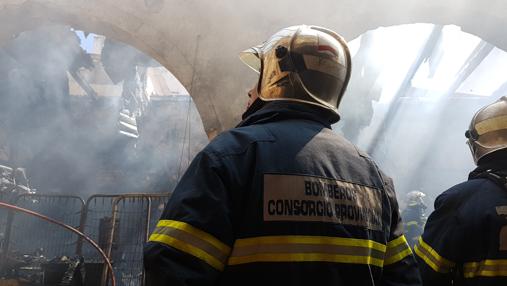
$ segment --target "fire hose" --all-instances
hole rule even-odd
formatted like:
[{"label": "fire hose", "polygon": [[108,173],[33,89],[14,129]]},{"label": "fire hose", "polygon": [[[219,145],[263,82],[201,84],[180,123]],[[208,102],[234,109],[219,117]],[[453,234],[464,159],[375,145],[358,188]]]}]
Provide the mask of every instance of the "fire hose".
[{"label": "fire hose", "polygon": [[12,205],[6,203],[0,202],[0,208],[6,208],[15,211],[20,212],[31,215],[57,225],[66,229],[76,234],[85,240],[89,243],[99,252],[107,266],[108,270],[110,274],[111,286],[116,286],[115,277],[112,265],[106,254],[104,252],[93,240],[75,228],[63,223],[33,211]]}]

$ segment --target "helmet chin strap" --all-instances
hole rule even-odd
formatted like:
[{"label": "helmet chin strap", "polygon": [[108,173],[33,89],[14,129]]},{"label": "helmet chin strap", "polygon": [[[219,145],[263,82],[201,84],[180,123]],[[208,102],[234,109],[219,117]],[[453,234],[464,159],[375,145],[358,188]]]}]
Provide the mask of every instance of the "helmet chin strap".
[{"label": "helmet chin strap", "polygon": [[257,98],[247,109],[242,115],[242,120],[244,120],[249,116],[262,108],[267,103],[259,98]]}]

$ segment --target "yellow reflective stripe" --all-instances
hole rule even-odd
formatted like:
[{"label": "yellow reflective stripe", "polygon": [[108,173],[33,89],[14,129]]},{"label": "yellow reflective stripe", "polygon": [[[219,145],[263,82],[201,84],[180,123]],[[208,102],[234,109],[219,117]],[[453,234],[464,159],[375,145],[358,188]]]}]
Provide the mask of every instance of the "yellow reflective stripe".
[{"label": "yellow reflective stripe", "polygon": [[230,257],[229,260],[228,265],[233,265],[260,262],[330,262],[339,263],[362,264],[367,264],[382,267],[383,265],[383,260],[369,256],[338,255],[321,253],[285,253],[281,254],[275,253],[260,253],[260,254],[238,257]]},{"label": "yellow reflective stripe", "polygon": [[261,245],[253,245],[234,248],[232,257],[254,255],[260,253],[320,253],[340,255],[369,256],[375,257],[380,259],[384,258],[385,253],[370,248],[351,246],[347,246],[323,244],[265,244]]},{"label": "yellow reflective stripe", "polygon": [[390,265],[400,261],[409,256],[413,254],[412,250],[409,248],[406,249],[394,255],[389,257],[384,260],[384,265]]},{"label": "yellow reflective stripe", "polygon": [[224,263],[223,263],[203,250],[185,242],[169,236],[161,234],[152,234],[149,241],[154,242],[159,242],[168,245],[198,258],[204,261],[216,269],[220,271],[224,270]]},{"label": "yellow reflective stripe", "polygon": [[447,271],[441,270],[439,266],[432,261],[429,257],[420,250],[418,245],[415,245],[414,250],[415,254],[420,257],[423,261],[435,271],[438,272],[442,272],[444,273],[449,271]]},{"label": "yellow reflective stripe", "polygon": [[271,236],[240,239],[236,240],[231,256],[229,258],[228,265],[233,265],[258,262],[315,262],[313,261],[344,263],[363,264],[367,264],[382,267],[384,262],[383,258],[385,254],[386,246],[375,241],[358,239],[315,236],[299,236]]},{"label": "yellow reflective stripe", "polygon": [[392,249],[400,245],[404,244],[408,246],[408,243],[404,235],[402,235],[397,238],[388,242],[387,245],[387,250]]},{"label": "yellow reflective stripe", "polygon": [[387,243],[387,249],[384,262],[384,266],[388,265],[393,264],[402,260],[406,257],[410,255],[412,255],[412,251],[404,235],[401,236]]},{"label": "yellow reflective stripe", "polygon": [[230,248],[212,236],[186,223],[172,220],[161,220],[150,237],[149,241],[162,243],[175,248],[186,253],[196,257],[202,260],[218,270],[223,270],[226,262],[230,253]]},{"label": "yellow reflective stripe", "polygon": [[153,234],[160,235],[165,235],[186,243],[198,248],[219,260],[225,262],[228,257],[228,253],[224,253],[210,244],[205,241],[198,238],[178,229],[167,227],[158,227],[154,230]]},{"label": "yellow reflective stripe", "polygon": [[227,254],[231,252],[231,248],[217,239],[213,236],[192,226],[191,225],[180,221],[168,220],[160,220],[157,225],[157,227],[170,227],[184,231],[207,242],[223,252]]},{"label": "yellow reflective stripe", "polygon": [[475,126],[476,132],[477,130],[478,135],[482,135],[491,132],[500,130],[507,129],[507,115],[503,115],[503,116],[494,117],[494,118],[487,119],[476,124]]},{"label": "yellow reflective stripe", "polygon": [[442,273],[446,273],[450,272],[455,265],[455,263],[446,259],[439,255],[437,251],[436,251],[423,241],[422,237],[419,237],[419,243],[414,247],[415,252],[425,263],[431,267],[434,271]]},{"label": "yellow reflective stripe", "polygon": [[335,245],[350,246],[365,247],[374,249],[382,252],[386,252],[386,245],[370,240],[347,238],[330,237],[318,236],[301,236],[295,235],[293,236],[270,236],[241,239],[236,240],[234,247],[242,247],[251,245],[268,244],[322,244]]},{"label": "yellow reflective stripe", "polygon": [[487,259],[479,262],[475,262],[465,263],[463,268],[464,278],[471,278],[479,276],[490,277],[507,276],[507,259],[499,259],[495,260],[491,259]]},{"label": "yellow reflective stripe", "polygon": [[407,226],[418,225],[418,222],[416,221],[410,221],[406,223]]}]

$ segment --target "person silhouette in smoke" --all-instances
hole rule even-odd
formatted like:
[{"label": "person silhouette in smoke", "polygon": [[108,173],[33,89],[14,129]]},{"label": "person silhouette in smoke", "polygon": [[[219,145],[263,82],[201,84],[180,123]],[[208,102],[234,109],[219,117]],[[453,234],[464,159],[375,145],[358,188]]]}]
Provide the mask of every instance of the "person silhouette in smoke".
[{"label": "person silhouette in smoke", "polygon": [[410,246],[413,247],[423,232],[424,226],[426,222],[426,217],[425,212],[427,207],[424,201],[425,193],[418,191],[412,191],[407,194],[407,204],[401,215],[402,215],[403,225],[404,224],[405,235]]}]

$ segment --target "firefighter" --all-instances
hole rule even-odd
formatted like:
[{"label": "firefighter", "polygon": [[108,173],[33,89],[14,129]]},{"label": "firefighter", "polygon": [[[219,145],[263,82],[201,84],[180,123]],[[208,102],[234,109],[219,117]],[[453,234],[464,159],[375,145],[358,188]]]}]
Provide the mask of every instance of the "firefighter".
[{"label": "firefighter", "polygon": [[286,28],[278,32],[263,44],[244,51],[239,57],[260,75],[255,89],[249,92],[250,100],[242,121],[237,127],[218,136],[196,156],[177,186],[145,249],[146,285],[420,285],[420,279],[415,260],[403,234],[396,198],[391,180],[382,173],[368,156],[331,130],[331,125],[339,120],[337,108],[351,75],[351,61],[346,42],[336,32],[320,27],[303,25]]},{"label": "firefighter", "polygon": [[423,192],[417,191],[412,191],[407,194],[407,204],[405,208],[402,213],[402,218],[404,225],[405,235],[410,246],[413,247],[423,232],[424,226],[426,219],[425,211],[427,207],[423,199],[427,196]]},{"label": "firefighter", "polygon": [[435,210],[429,217],[423,234],[415,247],[415,252],[418,259],[424,284],[433,286],[444,285],[507,285],[507,130],[507,97],[502,97],[497,101],[479,110],[472,119],[466,135],[470,149],[477,167],[474,171],[470,173],[468,181],[457,185],[442,193],[435,201]]}]

